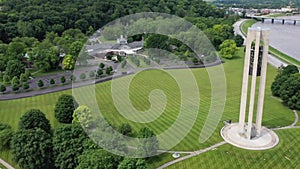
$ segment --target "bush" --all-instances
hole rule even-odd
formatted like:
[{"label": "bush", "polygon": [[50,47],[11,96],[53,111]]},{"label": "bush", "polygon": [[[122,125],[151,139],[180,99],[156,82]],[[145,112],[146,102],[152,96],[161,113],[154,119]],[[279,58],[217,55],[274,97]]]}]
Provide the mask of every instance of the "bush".
[{"label": "bush", "polygon": [[74,110],[79,106],[73,97],[74,96],[64,94],[62,95],[61,95],[56,103],[54,111],[55,113],[55,117],[59,122],[66,123],[71,123],[73,119],[73,114]]}]

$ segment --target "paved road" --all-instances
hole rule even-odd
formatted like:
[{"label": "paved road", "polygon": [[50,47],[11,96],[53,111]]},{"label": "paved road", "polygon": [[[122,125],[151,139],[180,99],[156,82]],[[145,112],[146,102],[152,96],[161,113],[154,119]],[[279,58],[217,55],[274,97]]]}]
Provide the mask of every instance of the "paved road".
[{"label": "paved road", "polygon": [[[285,66],[289,65],[285,62],[284,62],[269,54],[268,57],[268,63],[273,66],[277,68],[281,66]],[[233,25],[234,27],[234,31],[235,35],[241,35],[244,39],[245,40],[246,38],[243,34],[240,29],[240,25],[245,21],[248,19],[242,19],[238,21]],[[245,41],[244,42],[245,45]]]},{"label": "paved road", "polygon": [[8,169],[16,169],[14,168],[9,164],[0,158],[0,163]]}]

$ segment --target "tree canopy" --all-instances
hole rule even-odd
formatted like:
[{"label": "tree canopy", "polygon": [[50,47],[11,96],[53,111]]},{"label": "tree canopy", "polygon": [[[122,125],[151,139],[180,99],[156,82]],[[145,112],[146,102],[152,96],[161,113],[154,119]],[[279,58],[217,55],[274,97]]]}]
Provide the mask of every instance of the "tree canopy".
[{"label": "tree canopy", "polygon": [[279,73],[276,77],[274,81],[271,86],[271,90],[273,95],[281,98],[284,104],[288,106],[288,107],[292,109],[296,109],[300,110],[300,76],[299,71],[297,67],[293,65],[289,65],[287,66],[279,69]]},{"label": "tree canopy", "polygon": [[31,168],[40,169],[52,169],[53,167],[53,147],[51,135],[42,130],[38,128],[39,129],[33,130],[32,129],[26,130],[20,130],[15,133],[12,139],[11,146],[14,161],[17,162],[20,167],[20,168],[25,169]]},{"label": "tree canopy", "polygon": [[55,113],[55,117],[59,122],[66,123],[71,123],[73,119],[73,114],[74,110],[78,107],[78,105],[75,99],[70,95],[65,94],[61,95],[56,103],[54,111]]},{"label": "tree canopy", "polygon": [[84,146],[83,145],[86,139],[88,138],[81,126],[78,124],[71,124],[69,125],[65,125],[61,126],[55,130],[53,138],[54,150],[55,158],[56,156],[55,162],[55,166],[61,169],[74,169],[79,163],[78,161],[78,157],[82,154],[84,150]]},{"label": "tree canopy", "polygon": [[11,126],[10,126],[6,124],[0,123],[0,150],[7,149],[11,148],[10,147],[10,143],[13,135],[13,132]]},{"label": "tree canopy", "polygon": [[114,169],[118,167],[118,165],[122,159],[122,157],[115,155],[106,151],[102,149],[98,149],[96,150],[90,150],[86,151],[78,158],[79,164],[76,168],[77,169],[95,168],[100,169]]},{"label": "tree canopy", "polygon": [[52,132],[51,131],[51,128],[49,120],[46,118],[44,113],[37,109],[32,109],[28,111],[20,118],[19,127],[19,129],[34,129],[39,128],[43,130],[48,133]]}]

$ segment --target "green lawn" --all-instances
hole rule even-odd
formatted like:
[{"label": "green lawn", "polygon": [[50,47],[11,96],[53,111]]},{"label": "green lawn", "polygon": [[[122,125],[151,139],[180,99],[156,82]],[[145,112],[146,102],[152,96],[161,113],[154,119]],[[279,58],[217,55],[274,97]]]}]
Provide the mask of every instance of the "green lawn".
[{"label": "green lawn", "polygon": [[247,168],[260,169],[268,168],[277,169],[289,169],[300,168],[300,155],[299,157],[300,148],[299,144],[300,140],[300,129],[290,129],[284,130],[276,131],[280,139],[279,144],[274,148],[269,150],[259,151],[251,151],[237,148],[229,144],[223,145],[214,150],[204,153],[181,162],[175,164],[169,167],[169,169],[194,168],[209,169],[213,168],[224,169],[228,168],[237,169],[249,169]]},{"label": "green lawn", "polygon": [[274,13],[276,14],[271,14],[265,16],[267,17],[277,17],[286,16],[286,14],[282,13]]},{"label": "green lawn", "polygon": [[247,35],[248,29],[249,28],[254,24],[257,22],[257,21],[253,19],[251,19],[244,21],[241,25],[241,30],[244,35]]},{"label": "green lawn", "polygon": [[[130,93],[129,96],[134,107],[139,110],[147,110],[150,106],[148,99],[149,93],[154,89],[162,89],[167,99],[166,108],[160,117],[149,123],[136,123],[125,118],[117,112],[112,100],[111,93],[111,81],[101,83],[96,85],[96,96],[99,107],[101,111],[104,115],[114,126],[118,126],[122,123],[128,122],[136,132],[140,127],[150,127],[157,134],[161,133],[171,126],[177,117],[180,107],[180,94],[178,86],[175,80],[165,72],[158,70],[153,70],[140,73],[135,76],[132,81],[129,89]],[[200,134],[209,110],[211,99],[211,90],[210,83],[206,69],[193,69],[192,71],[196,78],[201,98],[200,103],[200,110],[194,126],[183,140],[172,149],[175,150],[196,150],[208,147],[222,140],[219,132],[223,125],[223,120],[228,119],[232,119],[235,123],[238,118],[239,107],[242,76],[243,58],[239,58],[232,60],[225,60],[224,69],[225,69],[227,85],[227,97],[225,110],[222,119],[219,123],[217,128],[211,137],[204,143],[200,144],[198,141]],[[53,111],[55,103],[61,94],[71,94],[71,90],[66,91],[53,93],[27,98],[8,101],[0,101],[0,122],[4,122],[10,124],[16,131],[21,115],[31,108],[37,108],[42,110],[50,121],[53,128],[60,124],[55,120]],[[291,110],[285,107],[276,99],[271,96],[270,86],[274,79],[277,73],[276,69],[269,66],[268,71],[267,83],[265,101],[263,125],[268,127],[285,126],[293,122],[294,115]],[[164,155],[149,165],[154,167],[163,161],[167,161],[168,156]],[[11,162],[10,154],[6,152],[0,152],[0,156],[10,162]],[[169,70],[178,73],[184,73],[184,70]],[[130,76],[116,80],[123,81]],[[239,55],[243,56],[243,49],[241,49]],[[89,99],[85,92],[82,95]],[[157,100],[155,102],[159,103],[161,101]],[[191,104],[194,102],[191,98]],[[124,96],[120,93],[120,97]]]}]

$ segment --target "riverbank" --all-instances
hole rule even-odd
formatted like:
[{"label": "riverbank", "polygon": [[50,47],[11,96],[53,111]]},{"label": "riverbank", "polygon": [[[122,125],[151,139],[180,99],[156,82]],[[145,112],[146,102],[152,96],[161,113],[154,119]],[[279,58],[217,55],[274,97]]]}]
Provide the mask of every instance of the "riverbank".
[{"label": "riverbank", "polygon": [[[269,53],[276,57],[277,58],[289,64],[295,65],[299,67],[300,67],[300,61],[282,52],[270,45],[269,49]],[[253,25],[257,23],[258,22],[252,19],[248,19],[250,20],[246,20],[240,24],[240,29],[244,36],[246,36],[248,28],[252,27]]]}]

